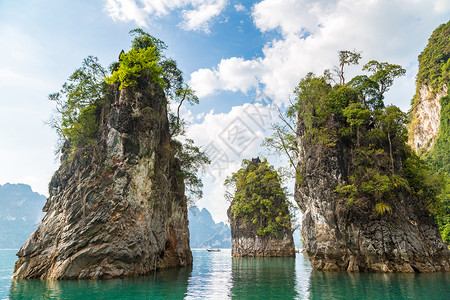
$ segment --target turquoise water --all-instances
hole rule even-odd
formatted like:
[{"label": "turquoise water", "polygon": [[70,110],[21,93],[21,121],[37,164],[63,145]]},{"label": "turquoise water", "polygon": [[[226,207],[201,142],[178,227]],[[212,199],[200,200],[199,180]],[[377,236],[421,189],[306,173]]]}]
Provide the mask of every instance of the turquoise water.
[{"label": "turquoise water", "polygon": [[105,280],[65,281],[23,280],[11,281],[15,258],[15,250],[0,250],[0,299],[201,299],[347,299],[450,299],[450,276],[444,273],[432,274],[397,274],[326,272],[312,270],[307,257],[299,253],[296,258],[231,258],[230,249],[217,253],[211,253],[204,250],[193,250],[194,262],[193,268],[173,269],[157,272],[150,276],[136,278]]}]

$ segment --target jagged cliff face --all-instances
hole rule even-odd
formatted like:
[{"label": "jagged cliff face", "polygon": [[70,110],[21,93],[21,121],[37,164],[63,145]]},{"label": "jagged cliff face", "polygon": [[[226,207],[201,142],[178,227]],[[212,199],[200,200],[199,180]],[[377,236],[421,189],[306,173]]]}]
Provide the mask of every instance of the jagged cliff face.
[{"label": "jagged cliff face", "polygon": [[121,90],[102,110],[101,135],[97,143],[89,151],[63,156],[63,163],[50,182],[50,195],[44,208],[46,214],[41,224],[19,251],[14,273],[14,278],[46,278],[59,279],[104,278],[141,275],[160,268],[192,264],[192,255],[190,250],[186,200],[183,181],[179,176],[180,164],[171,151],[166,102],[162,89],[151,81],[150,76],[142,76],[137,87]]},{"label": "jagged cliff face", "polygon": [[[397,272],[421,272],[450,271],[450,254],[445,243],[443,243],[434,220],[427,209],[414,198],[405,193],[397,199],[397,204],[392,213],[381,216],[372,209],[353,208],[340,199],[334,190],[336,186],[345,182],[347,174],[346,166],[351,155],[350,150],[343,147],[338,143],[334,146],[325,148],[313,145],[302,144],[305,131],[299,130],[300,153],[299,158],[303,172],[303,182],[296,182],[295,199],[303,213],[302,225],[301,230],[304,242],[304,248],[308,255],[313,268],[321,270],[364,271]],[[326,126],[332,129],[335,124],[331,120]]]},{"label": "jagged cliff face", "polygon": [[438,91],[434,93],[431,87],[424,83],[418,90],[417,98],[414,103],[413,112],[413,120],[411,124],[409,124],[409,142],[412,148],[418,153],[431,150],[438,134],[440,125],[441,109],[440,100],[442,97],[447,95],[447,85],[445,85]]},{"label": "jagged cliff face", "polygon": [[292,234],[290,215],[287,204],[287,200],[280,186],[279,179],[274,169],[268,166],[266,159],[263,163],[258,158],[253,160],[231,177],[236,179],[236,192],[227,213],[231,228],[232,244],[232,257],[284,257],[295,256],[295,247]]}]

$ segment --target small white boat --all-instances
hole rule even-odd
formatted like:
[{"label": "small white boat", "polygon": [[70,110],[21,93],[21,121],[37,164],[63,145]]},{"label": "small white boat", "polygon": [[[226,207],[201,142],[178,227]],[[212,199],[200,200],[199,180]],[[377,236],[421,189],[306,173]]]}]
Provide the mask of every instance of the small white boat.
[{"label": "small white boat", "polygon": [[220,249],[205,249],[209,252],[219,252],[222,250]]}]

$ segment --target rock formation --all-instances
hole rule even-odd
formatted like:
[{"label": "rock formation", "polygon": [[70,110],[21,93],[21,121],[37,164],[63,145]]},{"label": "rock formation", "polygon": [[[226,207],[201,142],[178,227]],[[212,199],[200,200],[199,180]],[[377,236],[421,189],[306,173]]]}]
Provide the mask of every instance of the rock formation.
[{"label": "rock formation", "polygon": [[347,205],[341,201],[334,191],[335,187],[344,181],[342,165],[346,162],[340,149],[334,149],[319,156],[313,147],[305,147],[301,160],[309,173],[305,177],[303,185],[297,182],[295,198],[303,214],[301,230],[303,238],[303,246],[307,253],[313,268],[321,270],[364,271],[397,272],[421,272],[450,271],[450,253],[442,239],[434,220],[427,209],[417,205],[416,199],[406,197],[398,199],[398,206],[390,216],[380,216],[375,212],[365,212],[349,209]]},{"label": "rock formation", "polygon": [[436,93],[426,84],[424,84],[419,87],[417,98],[414,103],[413,118],[413,122],[409,125],[410,137],[409,142],[412,148],[418,153],[423,150],[428,151],[432,149],[438,133],[440,125],[441,109],[440,100],[442,97],[447,95],[447,85],[445,85]]},{"label": "rock formation", "polygon": [[295,247],[292,234],[290,215],[286,197],[280,185],[279,177],[274,169],[268,165],[266,159],[262,162],[257,158],[250,161],[244,161],[243,168],[236,173],[231,178],[235,192],[230,207],[227,212],[231,228],[232,242],[232,257],[284,257],[295,256]]},{"label": "rock formation", "polygon": [[189,246],[189,235],[184,181],[180,176],[180,163],[172,153],[167,114],[167,102],[162,89],[154,82],[148,73],[139,78],[137,86],[115,91],[116,96],[109,96],[100,113],[100,133],[95,145],[85,152],[63,153],[61,166],[55,173],[49,185],[49,196],[43,210],[46,214],[41,224],[17,253],[19,258],[15,265],[14,278],[22,278],[80,279],[87,278],[105,278],[142,275],[160,268],[192,264],[192,256]]},{"label": "rock formation", "polygon": [[[435,180],[425,162],[418,157],[407,144],[407,115],[394,105],[387,106],[383,104],[384,95],[396,77],[404,73],[401,67],[384,62],[370,61],[362,70],[369,70],[373,74],[356,76],[345,85],[343,80],[334,86],[324,77],[317,77],[310,73],[302,79],[296,89],[297,101],[291,109],[298,117],[295,148],[298,159],[295,193],[294,197],[303,213],[301,230],[306,251],[313,267],[322,270],[371,271],[388,272],[423,272],[450,271],[450,252],[440,233],[436,220],[442,212],[436,208],[446,204],[437,197],[441,183]],[[446,87],[432,91],[424,84],[420,89],[419,96],[424,100],[416,106],[422,112],[418,123],[439,110],[438,99],[447,91]],[[434,116],[419,126],[415,145],[420,148],[430,147],[439,126],[438,117]],[[448,56],[440,57],[441,51],[430,53],[421,54],[429,64],[426,69],[433,74],[446,68],[441,65]],[[449,39],[450,21],[445,34],[437,34],[438,39]],[[441,79],[435,76],[431,82],[442,84]],[[340,52],[341,58],[353,52]],[[439,46],[449,49],[447,45],[438,42]],[[430,64],[434,58],[438,61]]]},{"label": "rock formation", "polygon": [[441,99],[448,95],[448,88],[450,72],[448,66],[450,62],[450,21],[435,29],[429,39],[426,47],[423,52],[419,55],[419,70],[416,79],[416,92],[411,104],[411,122],[408,127],[409,131],[409,142],[412,148],[419,154],[424,154],[432,149],[438,136],[440,130],[441,114],[443,107],[441,107]]},{"label": "rock formation", "polygon": [[449,88],[450,78],[450,21],[435,29],[429,39],[426,47],[419,57],[419,69],[416,78],[416,92],[411,103],[410,121],[408,125],[409,137],[409,143],[418,155],[425,161],[432,172],[441,178],[441,190],[438,196],[443,202],[442,208],[436,215],[436,220],[442,237],[445,243],[450,244],[450,197],[448,196],[450,188],[450,105],[450,92]]},{"label": "rock formation", "polygon": [[[406,179],[401,179],[403,173],[392,175],[389,165],[389,147],[387,141],[382,143],[386,149],[373,149],[366,139],[373,134],[369,131],[380,127],[376,124],[367,122],[368,130],[360,140],[361,146],[357,146],[356,142],[348,143],[347,137],[340,135],[346,130],[342,120],[337,119],[335,115],[330,115],[327,120],[319,125],[327,130],[320,132],[322,140],[332,140],[332,143],[322,144],[308,142],[308,137],[312,136],[301,119],[298,126],[298,137],[300,144],[298,168],[301,174],[296,180],[295,199],[303,213],[301,230],[305,248],[314,269],[325,270],[400,272],[421,272],[450,271],[450,252],[440,236],[437,225],[426,204],[425,195],[420,196],[420,192],[414,193]],[[393,154],[392,166],[404,173],[407,166],[403,159],[407,150],[405,145],[397,144],[399,152]],[[343,186],[348,198],[344,197],[337,192],[337,188]],[[404,143],[404,138],[397,140]],[[412,160],[412,164],[419,163]],[[319,139],[316,135],[315,142]]]}]

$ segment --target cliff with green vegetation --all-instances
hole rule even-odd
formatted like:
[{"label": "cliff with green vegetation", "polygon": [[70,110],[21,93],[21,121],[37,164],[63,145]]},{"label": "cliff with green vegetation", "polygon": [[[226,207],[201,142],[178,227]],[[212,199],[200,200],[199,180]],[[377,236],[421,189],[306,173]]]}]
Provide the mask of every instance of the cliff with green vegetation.
[{"label": "cliff with green vegetation", "polygon": [[262,162],[257,158],[250,161],[244,160],[242,168],[226,180],[226,184],[230,190],[227,196],[232,202],[227,212],[231,228],[232,244],[232,257],[283,257],[295,255],[295,248],[292,234],[291,215],[286,194],[280,183],[280,177],[273,167],[269,165],[266,159]]},{"label": "cliff with green vegetation", "polygon": [[105,278],[144,275],[158,269],[192,264],[192,256],[189,244],[189,238],[186,189],[190,194],[200,195],[201,183],[192,170],[208,160],[190,141],[181,144],[175,137],[182,132],[182,122],[177,115],[168,112],[168,96],[172,92],[171,98],[182,102],[196,99],[184,83],[174,61],[163,57],[164,43],[140,30],[134,30],[135,37],[131,51],[121,53],[119,62],[112,65],[112,74],[109,78],[95,58],[89,57],[64,85],[61,91],[50,96],[57,104],[58,113],[52,120],[52,125],[57,129],[61,139],[61,166],[54,174],[49,185],[49,197],[43,209],[46,213],[41,224],[25,243],[19,251],[14,273],[14,278],[41,278],[62,279]]},{"label": "cliff with green vegetation", "polygon": [[432,171],[440,177],[442,189],[438,196],[443,204],[437,215],[437,219],[442,237],[446,243],[450,244],[450,120],[450,95],[448,89],[450,81],[450,21],[445,24],[440,25],[432,34],[425,49],[419,56],[419,70],[416,82],[417,90],[411,104],[409,131],[409,142],[416,151],[427,163]]},{"label": "cliff with green vegetation", "polygon": [[339,66],[335,69],[337,77],[327,70],[322,77],[308,74],[295,89],[296,99],[284,120],[286,125],[277,127],[277,135],[284,139],[271,138],[267,142],[288,154],[291,159],[297,157],[295,198],[303,213],[302,228],[304,247],[314,268],[324,270],[399,272],[428,272],[450,270],[450,252],[440,236],[434,217],[442,203],[439,197],[439,181],[420,158],[407,146],[406,114],[394,106],[385,106],[383,102],[384,94],[392,85],[395,79],[406,72],[399,66],[383,62],[371,61],[362,67],[366,74],[357,76],[346,83],[344,75],[344,66],[358,63],[361,56],[357,52],[341,51],[339,55]]}]

